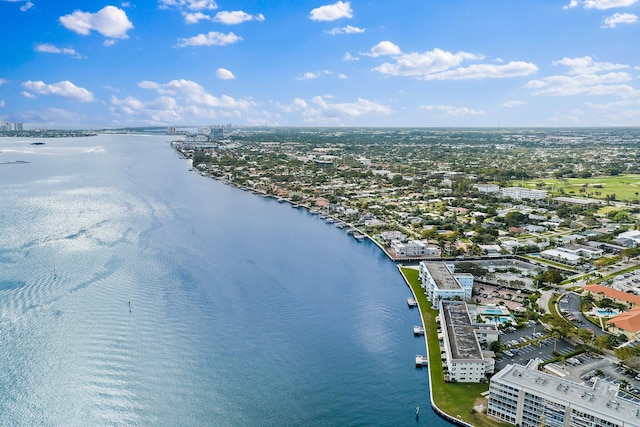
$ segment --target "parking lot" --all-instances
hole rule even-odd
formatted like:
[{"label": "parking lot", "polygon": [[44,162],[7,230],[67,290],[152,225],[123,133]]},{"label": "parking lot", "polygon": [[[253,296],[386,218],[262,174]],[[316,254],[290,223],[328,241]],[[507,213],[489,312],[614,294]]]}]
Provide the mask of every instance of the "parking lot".
[{"label": "parking lot", "polygon": [[[541,337],[544,331],[541,325],[532,326],[501,335],[501,341],[509,348],[508,352],[504,352],[499,360],[496,360],[496,369],[499,370],[510,363],[516,363],[524,365],[531,359],[537,358],[545,361],[558,357],[553,354],[554,346],[554,339],[548,338],[532,343],[531,341]],[[561,354],[567,354],[575,350],[573,346],[563,339],[558,339],[555,345],[557,351]]]}]

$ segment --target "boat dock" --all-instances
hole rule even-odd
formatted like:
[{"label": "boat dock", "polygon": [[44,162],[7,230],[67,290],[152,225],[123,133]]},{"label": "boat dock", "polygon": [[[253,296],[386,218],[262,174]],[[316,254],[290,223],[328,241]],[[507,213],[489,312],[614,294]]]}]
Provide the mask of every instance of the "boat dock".
[{"label": "boat dock", "polygon": [[422,367],[428,365],[428,360],[426,356],[420,355],[416,355],[415,360],[416,367]]}]

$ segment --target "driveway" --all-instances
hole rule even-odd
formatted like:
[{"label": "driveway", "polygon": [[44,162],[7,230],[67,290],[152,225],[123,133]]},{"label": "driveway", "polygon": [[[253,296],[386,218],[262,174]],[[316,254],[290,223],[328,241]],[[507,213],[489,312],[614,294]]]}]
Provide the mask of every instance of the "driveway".
[{"label": "driveway", "polygon": [[596,336],[604,335],[608,334],[585,318],[580,310],[580,297],[574,293],[568,292],[560,299],[559,310],[565,310],[574,316],[577,320],[572,323],[579,328],[588,328],[594,331]]}]

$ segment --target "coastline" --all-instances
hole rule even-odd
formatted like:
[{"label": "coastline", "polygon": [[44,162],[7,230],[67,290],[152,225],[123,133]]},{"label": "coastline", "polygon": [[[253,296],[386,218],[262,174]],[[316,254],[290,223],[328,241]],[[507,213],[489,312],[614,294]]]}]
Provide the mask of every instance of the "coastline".
[{"label": "coastline", "polygon": [[[471,424],[469,424],[446,413],[437,406],[433,398],[434,394],[432,376],[431,365],[428,361],[427,366],[429,378],[429,395],[431,408],[435,413],[443,419],[455,425],[470,427],[475,427]],[[402,264],[397,264],[398,270],[412,294],[418,305],[417,307],[420,315],[422,326],[425,330],[425,350],[428,359],[429,357],[429,343],[426,334],[426,324],[423,316],[419,298],[417,296],[407,278],[402,270],[403,266]]]},{"label": "coastline", "polygon": [[[396,259],[390,255],[381,244],[368,234],[354,225],[330,214],[316,209],[308,205],[296,202],[287,198],[266,193],[244,185],[240,185],[224,177],[215,176],[211,174],[193,167],[192,170],[204,177],[217,180],[226,185],[230,185],[241,190],[250,192],[265,198],[271,198],[280,202],[285,202],[294,208],[304,208],[310,214],[317,214],[321,213],[337,222],[345,224],[353,231],[359,233],[377,246],[383,253],[387,255],[388,259],[396,264],[399,272],[418,304],[422,326],[426,330],[426,323],[423,315],[421,303],[409,281],[402,270],[403,266],[402,261],[411,262],[415,262],[423,260],[443,260],[439,257],[428,257],[417,259]],[[466,422],[461,419],[449,414],[436,405],[433,397],[434,393],[431,366],[430,361],[427,365],[429,380],[429,393],[430,405],[433,411],[442,419],[454,425],[469,427],[475,426]],[[425,348],[428,359],[429,357],[429,342],[425,332]],[[439,348],[434,352],[439,355]]]}]

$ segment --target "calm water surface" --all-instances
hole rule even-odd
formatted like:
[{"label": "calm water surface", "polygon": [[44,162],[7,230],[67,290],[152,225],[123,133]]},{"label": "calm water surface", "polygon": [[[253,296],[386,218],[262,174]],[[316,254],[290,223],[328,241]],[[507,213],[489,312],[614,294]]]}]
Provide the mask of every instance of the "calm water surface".
[{"label": "calm water surface", "polygon": [[[418,311],[406,308],[409,292],[395,266],[370,242],[358,242],[342,231],[305,212],[239,190],[188,171],[189,165],[175,154],[165,136],[102,135],[90,138],[46,139],[46,145],[34,146],[26,139],[0,138],[0,162],[25,161],[29,164],[0,164],[0,417],[0,425],[88,426],[93,425],[242,426],[355,425],[448,426],[429,409],[427,371],[414,369],[414,354],[424,353],[424,338],[414,338],[411,327],[419,322]],[[419,421],[414,416],[416,405],[422,408]]]}]

